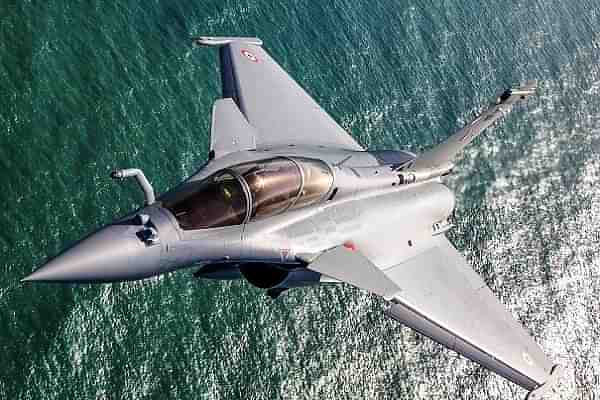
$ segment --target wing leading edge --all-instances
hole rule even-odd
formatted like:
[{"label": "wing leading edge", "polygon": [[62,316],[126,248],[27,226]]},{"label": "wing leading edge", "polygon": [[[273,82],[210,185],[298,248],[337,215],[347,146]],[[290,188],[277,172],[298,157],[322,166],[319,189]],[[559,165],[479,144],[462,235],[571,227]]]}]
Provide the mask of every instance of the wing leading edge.
[{"label": "wing leading edge", "polygon": [[219,46],[223,98],[231,98],[235,103],[247,121],[255,130],[254,144],[259,147],[295,144],[314,146],[324,146],[359,151],[365,150],[327,114],[269,55],[261,46],[263,42],[255,38],[235,38],[202,37],[194,39],[195,43],[205,46]]},{"label": "wing leading edge", "polygon": [[383,271],[372,264],[358,251],[339,246],[310,261],[309,268],[391,300],[391,305],[386,314],[405,325],[530,391],[528,399],[537,399],[550,390],[560,372],[559,367],[553,365],[530,336],[497,299],[481,278],[443,235],[432,237],[430,246],[420,254]]},{"label": "wing leading edge", "polygon": [[471,122],[448,138],[445,142],[425,152],[417,158],[413,167],[414,169],[425,168],[437,168],[454,163],[455,156],[460,152],[478,136],[485,130],[511,111],[514,105],[526,99],[530,96],[535,93],[537,83],[534,81],[529,81],[523,85],[506,90],[497,98],[495,103],[490,106],[479,116]]}]

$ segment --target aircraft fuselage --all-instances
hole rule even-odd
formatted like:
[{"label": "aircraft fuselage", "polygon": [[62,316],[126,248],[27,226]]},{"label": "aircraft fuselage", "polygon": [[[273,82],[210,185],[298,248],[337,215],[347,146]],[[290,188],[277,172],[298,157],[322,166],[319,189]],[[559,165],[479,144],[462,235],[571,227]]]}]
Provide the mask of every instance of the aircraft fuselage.
[{"label": "aircraft fuselage", "polygon": [[[377,234],[381,243],[402,248],[402,255],[419,252],[419,245],[443,226],[448,226],[447,221],[454,208],[454,195],[437,178],[412,184],[402,183],[398,172],[412,161],[412,154],[404,152],[358,152],[287,146],[282,149],[267,149],[234,153],[219,159],[210,161],[181,185],[158,197],[157,201],[97,231],[51,261],[31,277],[36,280],[74,282],[110,282],[142,279],[193,265],[203,265],[195,276],[216,279],[236,279],[242,276],[249,278],[259,268],[266,266],[286,271],[285,277],[295,270],[303,280],[304,259],[342,243],[359,249],[384,267],[395,265],[395,256],[383,260],[378,252],[370,252],[365,239]],[[228,170],[232,166],[261,160],[292,159],[301,156],[305,159],[325,162],[333,177],[331,187],[316,204],[289,210],[263,219],[245,221],[239,224],[201,229],[182,229],[176,216],[162,204],[167,197],[193,182],[200,182],[221,170]],[[285,283],[290,287],[318,283],[321,279],[312,273],[309,282],[299,280]],[[98,249],[107,248],[103,256]]]}]

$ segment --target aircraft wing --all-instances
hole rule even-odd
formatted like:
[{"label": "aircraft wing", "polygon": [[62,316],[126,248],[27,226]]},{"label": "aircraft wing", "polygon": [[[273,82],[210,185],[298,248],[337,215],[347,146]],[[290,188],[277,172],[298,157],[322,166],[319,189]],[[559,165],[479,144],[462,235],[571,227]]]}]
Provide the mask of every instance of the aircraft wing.
[{"label": "aircraft wing", "polygon": [[[273,146],[294,144],[298,145],[323,146],[361,151],[365,150],[327,114],[269,55],[261,46],[263,42],[255,38],[200,37],[195,39],[196,44],[219,47],[223,98],[231,98],[254,130],[247,133],[254,136],[249,139],[239,137],[239,150],[245,150],[244,146],[251,142],[257,147]],[[225,137],[226,147],[231,150],[231,138]],[[221,139],[216,137],[211,142],[217,142]]]},{"label": "aircraft wing", "polygon": [[[528,399],[537,399],[550,389],[560,372],[547,358],[530,336],[497,299],[481,278],[468,264],[443,234],[431,238],[429,243],[420,253],[384,270],[379,269],[356,246],[340,246],[327,251],[313,259],[308,259],[308,268],[328,276],[374,293],[391,301],[391,305],[386,314],[422,334],[472,360],[530,391]],[[364,243],[370,249],[365,249],[365,253],[371,253],[376,243]]]},{"label": "aircraft wing", "polygon": [[416,159],[413,168],[433,168],[438,167],[452,163],[456,155],[486,129],[492,125],[498,120],[510,112],[515,104],[524,100],[531,95],[535,93],[536,85],[536,81],[529,81],[523,85],[506,90],[497,98],[496,102],[489,107],[479,116],[471,122],[448,138],[445,142],[425,152]]}]

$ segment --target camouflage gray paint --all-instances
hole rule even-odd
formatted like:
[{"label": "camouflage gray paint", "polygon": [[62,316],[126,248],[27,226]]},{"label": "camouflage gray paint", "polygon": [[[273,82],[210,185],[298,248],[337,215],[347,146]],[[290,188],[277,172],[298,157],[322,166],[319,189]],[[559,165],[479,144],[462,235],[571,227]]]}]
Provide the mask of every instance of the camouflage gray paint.
[{"label": "camouflage gray paint", "polygon": [[403,151],[366,151],[308,96],[262,48],[262,41],[252,38],[197,38],[196,44],[219,47],[223,98],[214,102],[209,162],[182,184],[155,200],[153,190],[139,169],[113,172],[113,178],[135,177],[144,191],[147,205],[92,234],[30,274],[24,281],[66,282],[110,282],[142,279],[184,267],[200,265],[194,276],[209,279],[238,279],[243,277],[275,298],[289,288],[328,282],[346,282],[384,298],[390,305],[387,315],[531,391],[528,398],[537,399],[550,391],[560,373],[560,367],[553,365],[443,234],[453,226],[450,219],[455,205],[454,195],[441,181],[453,169],[454,156],[486,129],[535,91],[533,82],[503,92],[483,114],[440,145],[419,156]]}]

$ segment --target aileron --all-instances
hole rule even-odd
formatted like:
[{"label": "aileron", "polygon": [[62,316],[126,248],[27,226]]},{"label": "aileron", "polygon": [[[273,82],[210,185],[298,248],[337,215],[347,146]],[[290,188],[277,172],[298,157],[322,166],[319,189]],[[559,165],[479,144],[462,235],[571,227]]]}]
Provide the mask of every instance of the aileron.
[{"label": "aileron", "polygon": [[469,267],[464,259],[442,235],[434,239],[430,250],[385,272],[400,287],[401,291],[388,311],[389,315],[423,334],[529,390],[534,390],[548,380],[553,366],[529,335],[496,298],[480,277]]}]

